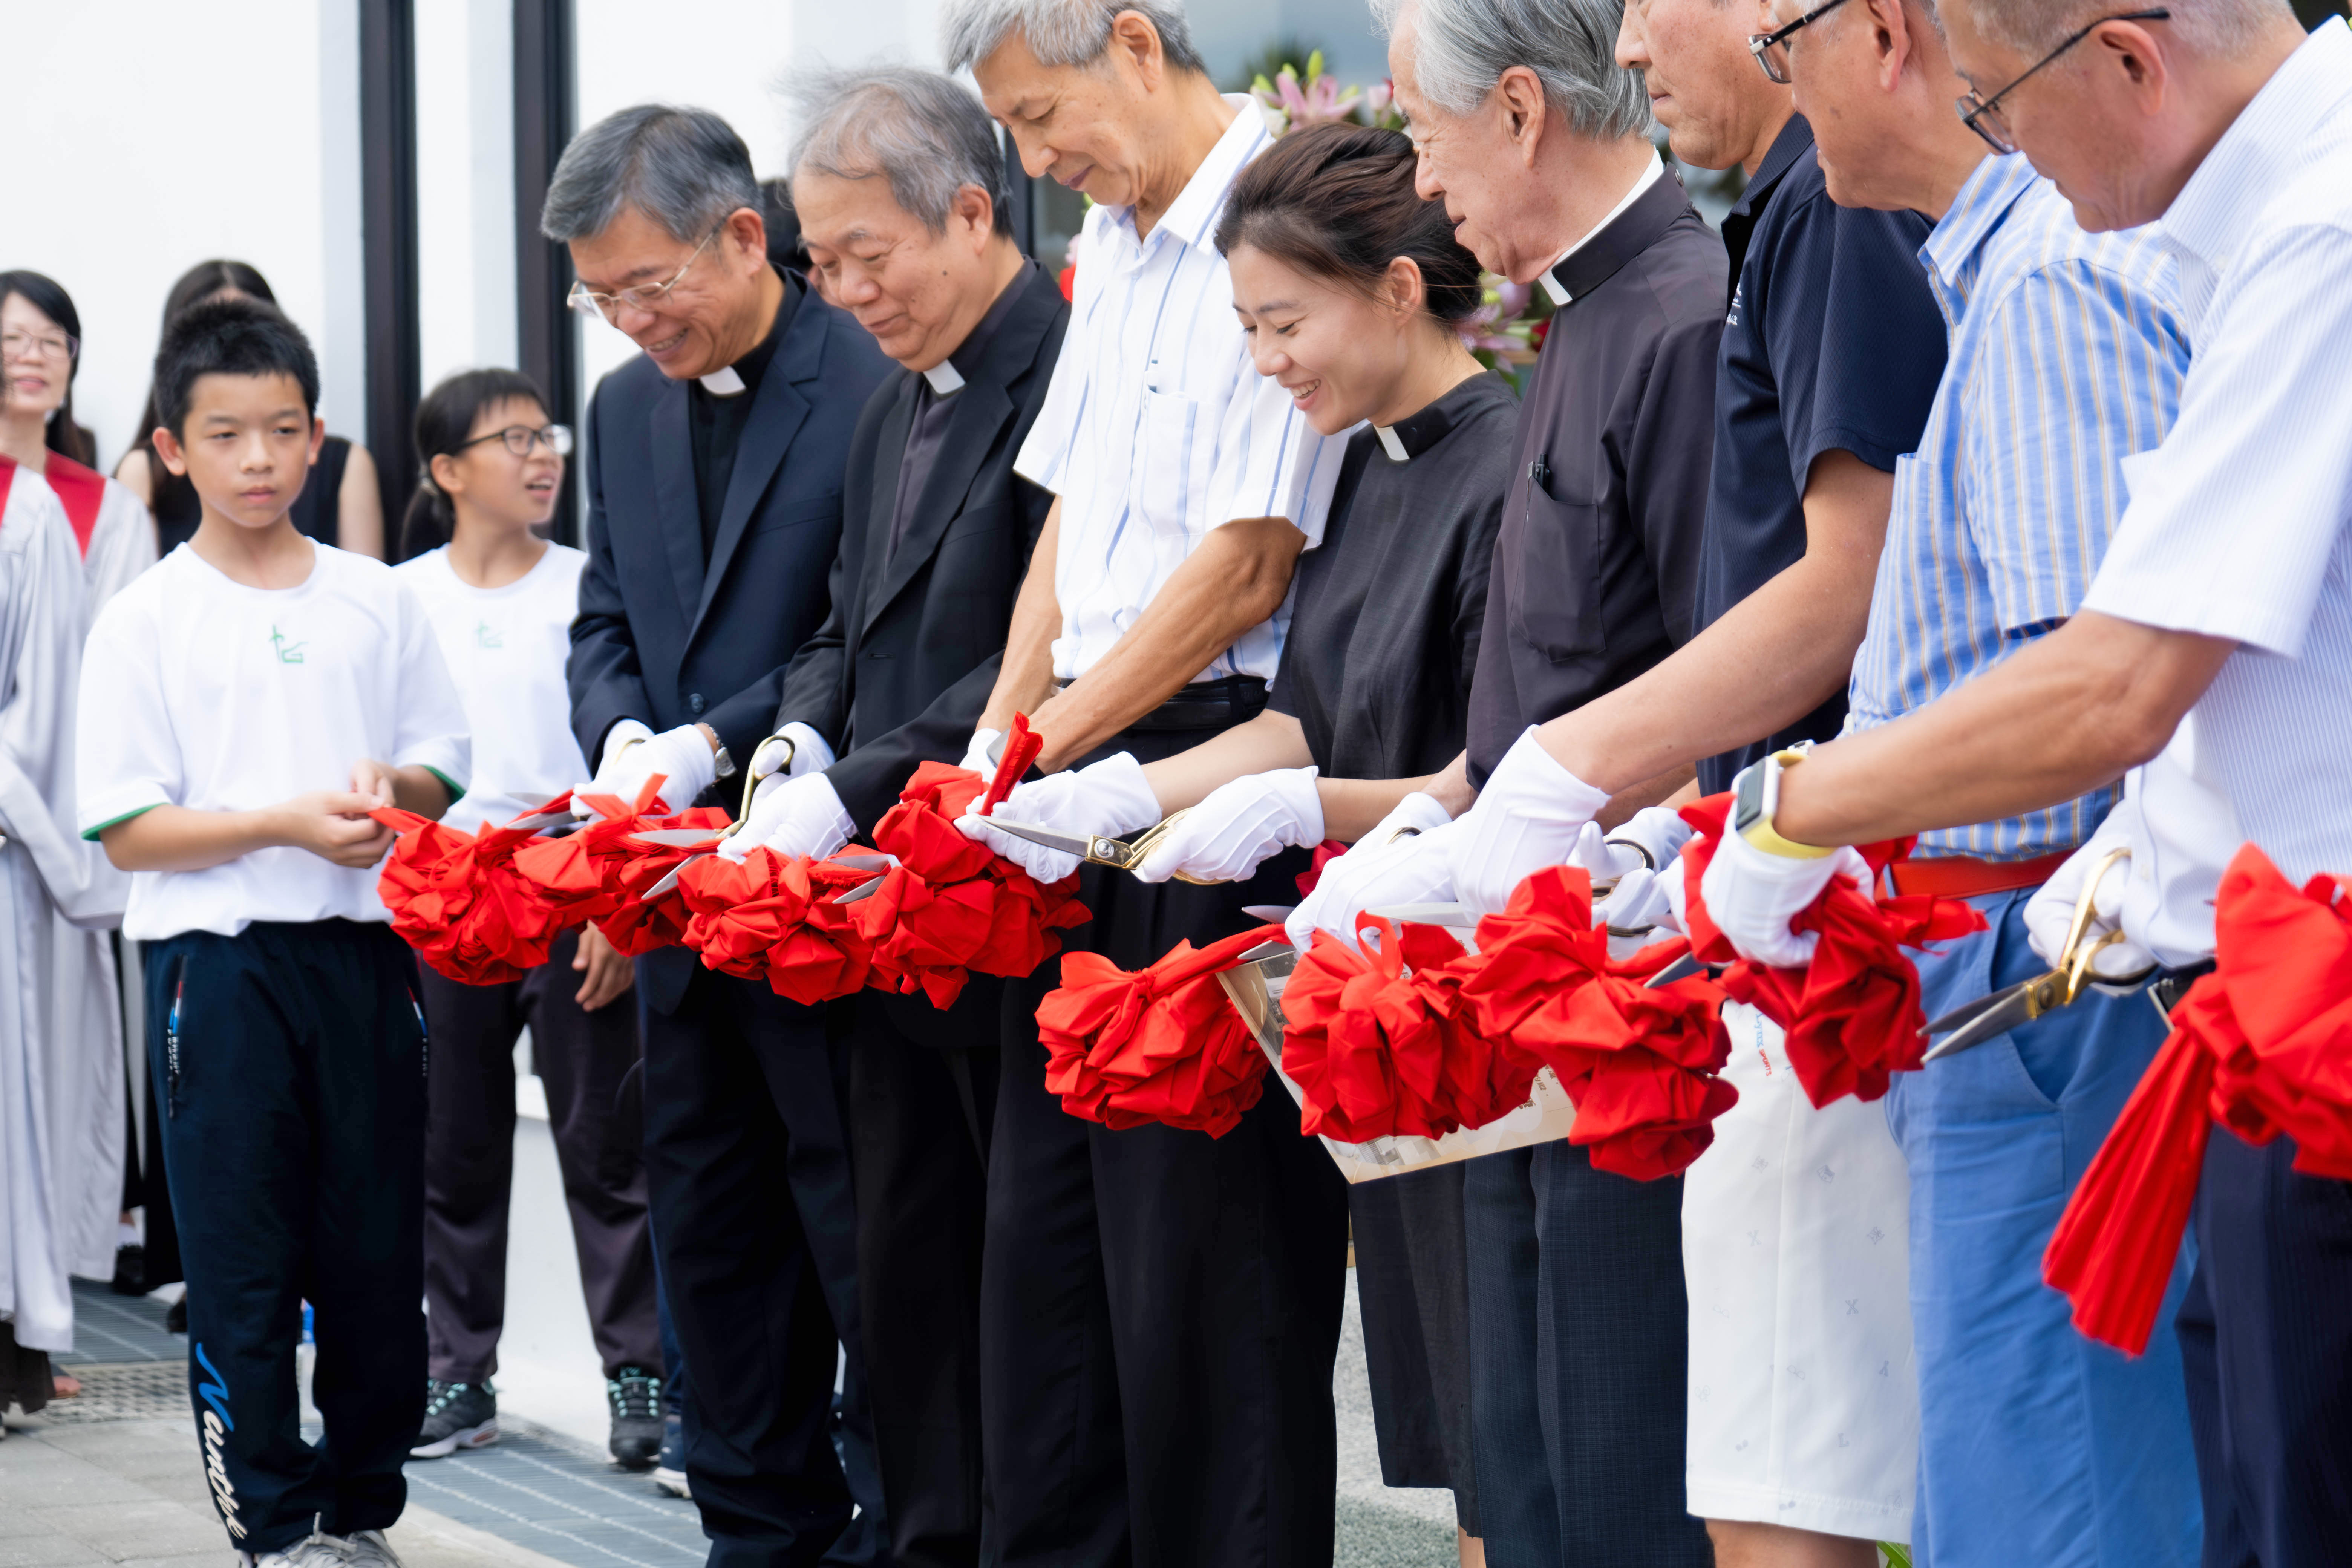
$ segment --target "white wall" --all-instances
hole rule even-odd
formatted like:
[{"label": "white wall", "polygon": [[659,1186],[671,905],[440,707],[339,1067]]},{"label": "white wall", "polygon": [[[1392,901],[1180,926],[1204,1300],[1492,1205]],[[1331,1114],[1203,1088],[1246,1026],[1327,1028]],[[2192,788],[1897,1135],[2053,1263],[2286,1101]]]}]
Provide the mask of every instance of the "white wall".
[{"label": "white wall", "polygon": [[7,132],[0,139],[0,268],[28,267],[54,276],[77,300],[85,340],[76,412],[99,438],[101,461],[110,467],[126,448],[145,395],[165,291],[189,265],[216,256],[248,261],[265,273],[288,313],[310,333],[322,363],[322,409],[333,431],[364,440],[356,0],[238,0],[232,26],[218,10],[170,0],[40,5],[20,0],[6,6]]},{"label": "white wall", "polygon": [[421,392],[457,371],[489,366],[513,367],[519,357],[516,288],[517,233],[513,174],[512,19],[510,0],[416,0],[415,21]]}]

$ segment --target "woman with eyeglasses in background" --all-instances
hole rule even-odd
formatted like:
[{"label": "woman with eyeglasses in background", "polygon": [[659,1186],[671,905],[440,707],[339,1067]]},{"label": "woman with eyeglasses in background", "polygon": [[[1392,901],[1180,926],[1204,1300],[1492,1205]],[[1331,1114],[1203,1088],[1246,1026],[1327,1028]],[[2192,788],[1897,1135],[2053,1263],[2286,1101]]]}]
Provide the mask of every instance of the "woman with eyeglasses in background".
[{"label": "woman with eyeglasses in background", "polygon": [[[663,1371],[638,1134],[614,1112],[617,1088],[639,1055],[631,966],[591,927],[558,940],[546,963],[520,981],[473,987],[420,970],[434,1062],[428,1090],[425,1237],[429,1352],[425,1414],[415,1457],[436,1458],[496,1440],[495,1355],[502,1330],[515,1118],[514,1044],[527,1024],[562,1172],[593,1334],[606,1374],[613,1458],[629,1468],[652,1465],[660,1447],[659,1381]],[[560,497],[572,433],[550,419],[537,385],[515,371],[463,372],[442,382],[419,405],[414,434],[423,469],[403,524],[402,547],[415,554],[395,569],[425,606],[467,710],[473,738],[474,784],[443,820],[459,829],[505,822],[590,774],[569,725],[565,663],[585,554],[540,537]]]},{"label": "woman with eyeglasses in background", "polygon": [[[331,434],[326,437],[291,515],[298,531],[316,541],[348,552],[384,559],[384,521],[375,464],[364,446]],[[131,448],[117,467],[115,476],[144,501],[153,513],[159,557],[192,537],[199,521],[199,502],[186,478],[172,474],[154,455],[152,437],[158,423],[152,388]],[[199,263],[178,279],[168,294],[162,318],[165,328],[189,307],[203,300],[244,296],[278,303],[265,278],[251,265],[217,258]]]}]

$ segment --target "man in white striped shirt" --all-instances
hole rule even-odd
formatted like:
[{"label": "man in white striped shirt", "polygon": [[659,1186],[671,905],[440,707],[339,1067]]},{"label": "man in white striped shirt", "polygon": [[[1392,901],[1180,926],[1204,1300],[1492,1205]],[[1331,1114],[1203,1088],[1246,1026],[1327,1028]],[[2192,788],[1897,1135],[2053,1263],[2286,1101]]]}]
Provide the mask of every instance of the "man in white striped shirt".
[{"label": "man in white striped shirt", "polygon": [[[1256,714],[1279,661],[1294,563],[1319,540],[1345,438],[1317,437],[1281,386],[1255,372],[1213,236],[1230,185],[1271,138],[1247,98],[1219,96],[1191,46],[1178,0],[948,0],[941,17],[949,66],[971,67],[988,110],[1010,131],[1030,174],[1050,175],[1096,202],[1075,246],[1075,308],[1051,388],[1015,468],[1056,496],[1022,589],[1001,670],[968,763],[978,765],[1017,711],[1044,737],[1045,778],[1016,790],[1005,816],[1087,833],[1131,834],[1162,815],[1139,767]],[[1345,1187],[1278,1089],[1220,1139],[1152,1124],[1115,1131],[1066,1114],[1046,1085],[1034,1010],[1060,974],[1055,963],[1006,988],[982,1286],[982,1403],[992,1562],[1328,1563],[1333,1548],[1336,1454],[1329,1391],[1344,1281]],[[1200,941],[1244,929],[1243,904],[1289,902],[1296,855],[1242,884],[1149,886],[1088,867],[1080,895],[1095,917],[1066,943],[1140,969],[1186,936]],[[977,826],[966,829],[1050,880],[1076,869],[1076,860]]]},{"label": "man in white striped shirt", "polygon": [[[2179,0],[2138,13],[2042,0],[1943,0],[1956,61],[1975,89],[1969,108],[1989,138],[2021,146],[2070,199],[2086,228],[2124,228],[2161,219],[2160,240],[2176,257],[2192,358],[2177,421],[2158,449],[2126,462],[2132,500],[2078,615],[1999,669],[1904,720],[1825,748],[1785,776],[1769,826],[1798,846],[1863,842],[2047,805],[2149,761],[2132,849],[2187,847],[2215,865],[2250,838],[2293,880],[2352,870],[2352,449],[2343,432],[2347,369],[2352,352],[2352,31],[2333,18],[2305,39],[2284,0]],[[2197,1212],[2198,1273],[2178,1320],[2204,1489],[2209,1565],[2341,1562],[2352,1519],[2352,1200],[2345,1183],[2296,1174],[2291,1138],[2257,1149],[2219,1131],[2210,1143]],[[2162,931],[2134,927],[2147,907],[2121,888],[2100,903],[2138,945],[2175,956],[2183,929],[2211,929],[2209,910],[2164,908]],[[2036,66],[2076,47],[2065,69]],[[2185,898],[2195,878],[2166,879]]]}]

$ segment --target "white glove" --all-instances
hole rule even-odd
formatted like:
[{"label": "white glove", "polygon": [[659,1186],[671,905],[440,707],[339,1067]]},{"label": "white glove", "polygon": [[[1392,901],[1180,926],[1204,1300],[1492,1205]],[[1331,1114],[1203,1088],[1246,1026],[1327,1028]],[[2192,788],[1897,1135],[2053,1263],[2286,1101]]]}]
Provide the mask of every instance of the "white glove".
[{"label": "white glove", "polygon": [[1688,934],[1687,908],[1687,890],[1690,862],[1678,855],[1659,875],[1658,884],[1666,897],[1667,908],[1657,922],[1679,934]]},{"label": "white glove", "polygon": [[1596,889],[1603,888],[1637,870],[1645,869],[1650,866],[1642,850],[1631,845],[1605,838],[1597,822],[1587,822],[1579,832],[1577,839],[1565,862],[1586,870]]},{"label": "white glove", "polygon": [[[1139,765],[1129,753],[1119,752],[1082,769],[1017,785],[996,810],[1006,818],[1072,834],[1123,837],[1159,822],[1163,815]],[[1018,865],[1041,882],[1055,882],[1073,874],[1082,863],[1077,858],[997,830],[978,811],[981,797],[976,796],[956,825],[962,833]]]},{"label": "white glove", "polygon": [[793,758],[781,776],[796,778],[830,768],[838,759],[829,742],[810,726],[802,721],[791,721],[782,726],[776,733],[793,742]]},{"label": "white glove", "polygon": [[[1682,849],[1696,833],[1675,809],[1664,806],[1645,807],[1608,835],[1607,840],[1613,849],[1634,849],[1642,858],[1633,862],[1661,872],[1680,855]],[[1618,863],[1620,876],[1633,868],[1621,857]]]},{"label": "white glove", "polygon": [[1871,872],[1858,852],[1848,846],[1819,858],[1801,858],[1775,855],[1754,846],[1736,830],[1727,830],[1701,883],[1701,892],[1710,917],[1742,957],[1778,967],[1808,966],[1820,939],[1817,932],[1792,933],[1789,921],[1814,900],[1838,874],[1852,878],[1866,896],[1873,896]]},{"label": "white glove", "polygon": [[1202,881],[1229,882],[1247,879],[1263,861],[1285,847],[1315,845],[1324,837],[1324,818],[1317,785],[1318,768],[1311,766],[1245,775],[1219,786],[1184,814],[1139,865],[1134,874],[1143,882],[1165,882],[1180,871]]},{"label": "white glove", "polygon": [[751,809],[740,829],[720,842],[717,853],[740,864],[754,847],[764,846],[787,859],[803,855],[821,858],[832,855],[847,842],[856,826],[829,781],[821,772],[799,775],[775,774],[762,780],[754,792]]},{"label": "white glove", "polygon": [[[716,781],[715,749],[698,725],[684,725],[656,735],[636,721],[624,720],[607,732],[601,765],[593,783],[577,786],[577,790],[608,794],[632,805],[644,783],[656,773],[665,776],[659,798],[674,811],[683,811]],[[598,814],[584,802],[574,800],[573,814],[583,818]]]},{"label": "white glove", "polygon": [[1410,793],[1349,851],[1327,862],[1315,889],[1286,919],[1286,934],[1302,953],[1308,950],[1315,930],[1326,930],[1353,948],[1357,946],[1354,919],[1362,910],[1399,904],[1450,901],[1454,895],[1446,842],[1458,829],[1442,805],[1423,792]]},{"label": "white glove", "polygon": [[1503,910],[1517,885],[1532,871],[1567,861],[1583,828],[1607,802],[1609,795],[1579,779],[1543,751],[1531,726],[1501,759],[1450,842],[1449,858],[1455,900],[1480,914]]},{"label": "white glove", "polygon": [[1612,892],[1594,905],[1595,923],[1619,932],[1646,933],[1658,925],[1674,921],[1666,879],[1644,867],[1624,873]]},{"label": "white glove", "polygon": [[977,729],[958,765],[965,770],[978,773],[984,781],[992,778],[999,760],[990,753],[1004,738],[1004,732],[994,729]]},{"label": "white glove", "polygon": [[[2117,812],[2112,813],[2097,833],[2064,862],[2057,872],[2027,902],[2024,914],[2032,948],[2045,962],[2055,967],[2061,959],[2080,894],[2093,868],[2114,848],[2128,847],[2128,836]],[[2122,907],[2130,886],[2131,862],[2126,858],[2109,867],[2101,878],[2094,897],[2093,914],[2083,939],[2085,947],[2120,927]],[[2105,979],[2135,978],[2158,964],[2154,954],[2138,943],[2126,940],[2101,950],[2092,961],[2092,975]]]}]

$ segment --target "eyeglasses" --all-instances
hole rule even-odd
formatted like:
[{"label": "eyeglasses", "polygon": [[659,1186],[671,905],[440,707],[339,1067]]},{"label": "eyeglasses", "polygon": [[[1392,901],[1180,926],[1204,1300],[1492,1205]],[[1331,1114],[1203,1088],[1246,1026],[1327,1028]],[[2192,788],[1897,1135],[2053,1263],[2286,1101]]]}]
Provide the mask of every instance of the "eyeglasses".
[{"label": "eyeglasses", "polygon": [[18,330],[0,334],[0,356],[10,360],[42,359],[70,362],[79,351],[79,340],[65,332],[32,333]]},{"label": "eyeglasses", "polygon": [[1788,42],[1792,36],[1837,8],[1845,0],[1828,0],[1788,25],[1769,33],[1751,35],[1748,43],[1750,51],[1768,79],[1779,85],[1790,85]]},{"label": "eyeglasses", "polygon": [[660,307],[703,252],[725,227],[723,222],[702,241],[677,273],[666,281],[626,288],[609,294],[593,291],[576,280],[567,297],[566,304],[584,317],[598,317],[612,324],[622,306],[648,312]]},{"label": "eyeglasses", "polygon": [[573,448],[572,433],[568,426],[551,424],[539,428],[514,425],[460,444],[459,451],[494,439],[501,441],[507,449],[518,458],[528,458],[536,447],[543,444],[552,455],[558,458],[567,457]]},{"label": "eyeglasses", "polygon": [[2100,17],[2071,35],[2042,58],[1989,98],[1981,98],[1973,90],[1955,100],[1962,122],[1978,134],[1999,154],[2009,155],[2019,150],[2004,118],[1996,110],[2001,100],[2030,78],[2104,26],[2119,21],[2170,21],[2172,13],[2165,9],[2150,9]]}]

